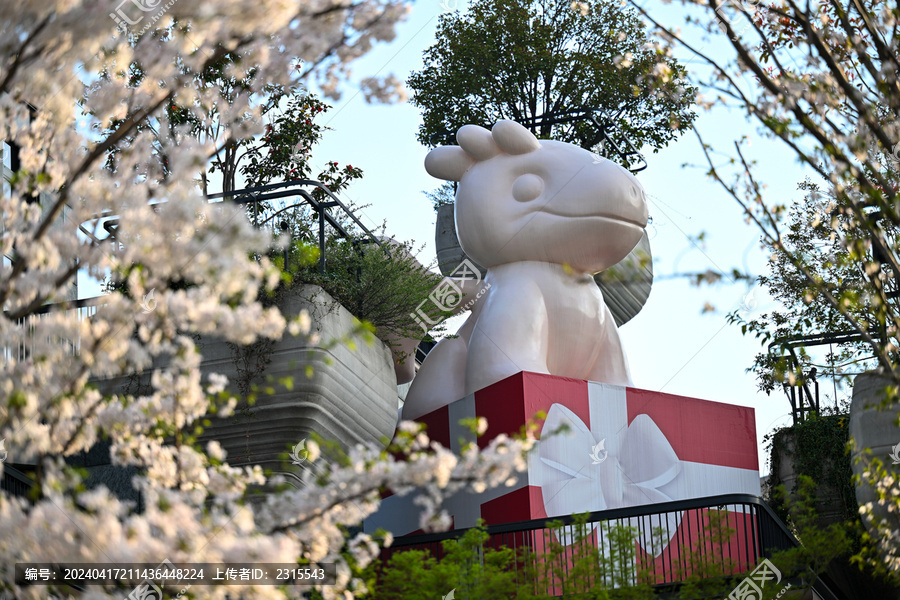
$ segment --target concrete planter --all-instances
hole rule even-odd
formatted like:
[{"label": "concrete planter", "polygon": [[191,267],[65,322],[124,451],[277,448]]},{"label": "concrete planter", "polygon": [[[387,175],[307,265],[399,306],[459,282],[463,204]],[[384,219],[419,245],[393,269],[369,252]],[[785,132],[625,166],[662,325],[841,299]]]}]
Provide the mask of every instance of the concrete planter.
[{"label": "concrete planter", "polygon": [[[851,464],[854,474],[858,479],[856,487],[856,499],[861,506],[877,500],[876,489],[863,475],[874,458],[880,460],[889,474],[893,475],[895,482],[900,480],[900,464],[894,464],[891,456],[893,449],[900,441],[900,428],[895,424],[900,413],[900,402],[881,407],[885,389],[893,383],[889,377],[873,373],[864,373],[856,377],[854,381],[853,395],[850,407],[850,431],[852,447]],[[897,514],[890,515],[885,507],[875,503],[873,513],[877,519],[887,519],[893,522],[894,527],[900,525]],[[870,526],[868,519],[864,519],[866,526]]]},{"label": "concrete planter", "polygon": [[[343,343],[330,344],[353,329],[353,316],[318,286],[304,285],[291,292],[282,302],[281,309],[288,318],[306,308],[312,317],[313,329],[320,337],[318,344],[310,345],[307,340],[287,335],[268,349],[270,363],[251,380],[264,387],[267,379],[276,381],[285,377],[293,377],[292,389],[273,383],[274,393],[261,395],[253,406],[226,419],[216,419],[202,437],[219,441],[227,452],[230,465],[256,464],[279,471],[285,466],[279,456],[313,433],[335,441],[346,448],[357,443],[380,444],[382,438],[393,437],[398,408],[397,384],[390,348],[377,340],[372,346],[360,342],[353,351]],[[232,383],[238,380],[233,347],[221,341],[210,341],[202,346],[204,373],[217,372],[228,375]],[[311,377],[306,376],[307,367],[312,367]]]},{"label": "concrete planter", "polygon": [[[773,444],[774,450],[778,455],[778,465],[777,480],[781,482],[792,499],[795,498],[798,474],[795,464],[795,456],[797,449],[797,432],[790,430],[782,430],[777,433]],[[817,481],[816,495],[817,501],[816,512],[819,518],[818,522],[822,527],[843,521],[845,512],[844,503],[840,491],[830,485]]]},{"label": "concrete planter", "polygon": [[[230,391],[239,395],[239,382],[256,383],[262,388],[271,386],[272,393],[259,392],[253,406],[238,409],[232,417],[212,419],[201,438],[202,444],[216,439],[228,453],[227,461],[232,465],[256,465],[278,472],[298,469],[282,456],[313,433],[338,442],[344,449],[358,443],[381,444],[381,439],[393,437],[398,414],[398,391],[391,352],[388,346],[377,340],[371,345],[358,343],[353,351],[342,343],[333,342],[353,330],[353,316],[318,286],[303,285],[288,293],[279,307],[288,318],[306,308],[312,319],[312,329],[321,336],[318,344],[310,344],[307,339],[287,335],[277,342],[256,346],[255,351],[265,352],[265,368],[238,369],[238,364],[258,365],[257,357],[220,339],[204,338],[197,343],[204,358],[200,370],[204,380],[213,372],[228,376]],[[119,467],[110,467],[108,447],[99,444],[89,452],[73,458],[72,463],[89,468],[92,480],[113,484],[131,498],[126,485],[117,484]],[[137,377],[95,382],[107,391],[130,389],[147,383],[149,371]],[[292,377],[292,387],[276,382],[284,377]],[[306,375],[307,367],[312,367],[311,378]]]},{"label": "concrete planter", "polygon": [[[627,322],[639,312],[648,299],[653,281],[652,257],[648,235],[645,231],[637,246],[627,257],[612,267],[594,276],[595,280],[618,326]],[[459,243],[455,226],[454,203],[438,206],[436,219],[435,242],[439,267],[443,275],[450,276],[459,264],[466,259],[475,264],[465,253]],[[486,269],[476,264],[483,275]]]}]

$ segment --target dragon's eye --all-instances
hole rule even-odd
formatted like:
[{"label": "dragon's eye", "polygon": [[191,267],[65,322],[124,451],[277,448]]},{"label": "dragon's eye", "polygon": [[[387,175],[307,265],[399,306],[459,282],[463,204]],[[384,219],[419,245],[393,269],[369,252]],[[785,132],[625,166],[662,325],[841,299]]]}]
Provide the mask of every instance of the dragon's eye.
[{"label": "dragon's eye", "polygon": [[539,176],[532,174],[526,174],[517,178],[512,187],[512,192],[514,199],[520,202],[527,202],[535,199],[542,194],[544,187],[543,181]]}]

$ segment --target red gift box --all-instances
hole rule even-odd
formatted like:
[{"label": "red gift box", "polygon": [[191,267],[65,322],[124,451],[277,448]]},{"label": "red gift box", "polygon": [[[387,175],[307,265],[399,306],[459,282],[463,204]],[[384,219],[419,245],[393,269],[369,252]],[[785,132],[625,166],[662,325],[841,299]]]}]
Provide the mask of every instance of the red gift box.
[{"label": "red gift box", "polygon": [[[750,408],[662,393],[529,372],[521,372],[420,418],[431,438],[454,450],[473,435],[458,423],[464,418],[485,417],[489,428],[477,442],[483,447],[499,433],[514,435],[541,411],[546,417],[538,423],[541,440],[529,456],[527,473],[521,473],[514,486],[497,488],[479,494],[464,492],[447,499],[442,507],[452,516],[454,529],[474,526],[480,517],[489,525],[732,493],[760,494],[754,410]],[[386,497],[379,511],[365,522],[366,531],[382,527],[397,536],[420,531],[419,511],[411,495]],[[672,540],[689,541],[681,522],[683,515],[670,513],[663,524],[667,539],[638,550],[658,558]],[[734,521],[739,527],[738,538],[743,537],[743,519],[736,515]]]}]

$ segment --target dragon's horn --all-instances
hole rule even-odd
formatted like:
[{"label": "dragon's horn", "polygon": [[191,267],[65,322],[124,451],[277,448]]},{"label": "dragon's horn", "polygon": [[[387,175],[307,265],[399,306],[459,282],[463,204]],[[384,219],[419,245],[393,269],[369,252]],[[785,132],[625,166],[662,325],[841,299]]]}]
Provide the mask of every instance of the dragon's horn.
[{"label": "dragon's horn", "polygon": [[456,137],[459,144],[466,152],[469,155],[477,161],[482,161],[487,160],[500,153],[501,149],[497,145],[494,140],[490,131],[477,125],[465,125],[458,130]]},{"label": "dragon's horn", "polygon": [[434,177],[450,181],[460,181],[463,175],[475,161],[461,148],[456,146],[444,146],[433,149],[425,158],[425,168],[428,173]]},{"label": "dragon's horn", "polygon": [[492,136],[495,143],[503,150],[509,154],[514,155],[525,154],[540,149],[540,144],[536,137],[527,129],[523,126],[513,121],[505,120],[500,120],[492,127]]}]

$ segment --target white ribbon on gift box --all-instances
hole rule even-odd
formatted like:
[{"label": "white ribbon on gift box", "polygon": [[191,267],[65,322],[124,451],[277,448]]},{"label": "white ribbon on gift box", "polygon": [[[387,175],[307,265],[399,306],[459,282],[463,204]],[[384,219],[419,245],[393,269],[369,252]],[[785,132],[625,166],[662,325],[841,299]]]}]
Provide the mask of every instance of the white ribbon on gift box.
[{"label": "white ribbon on gift box", "polygon": [[[677,478],[681,472],[681,463],[665,436],[648,415],[638,415],[632,422],[609,437],[598,439],[572,411],[560,404],[552,404],[542,428],[537,463],[545,509],[549,517],[671,501],[671,497],[659,489]],[[680,524],[681,511],[654,518],[656,524],[652,527],[650,516],[631,518],[625,524],[642,532],[639,541],[644,549],[655,557],[663,552]],[[607,452],[605,458],[593,449],[603,441]],[[561,541],[568,545],[575,540],[563,533]]]}]

